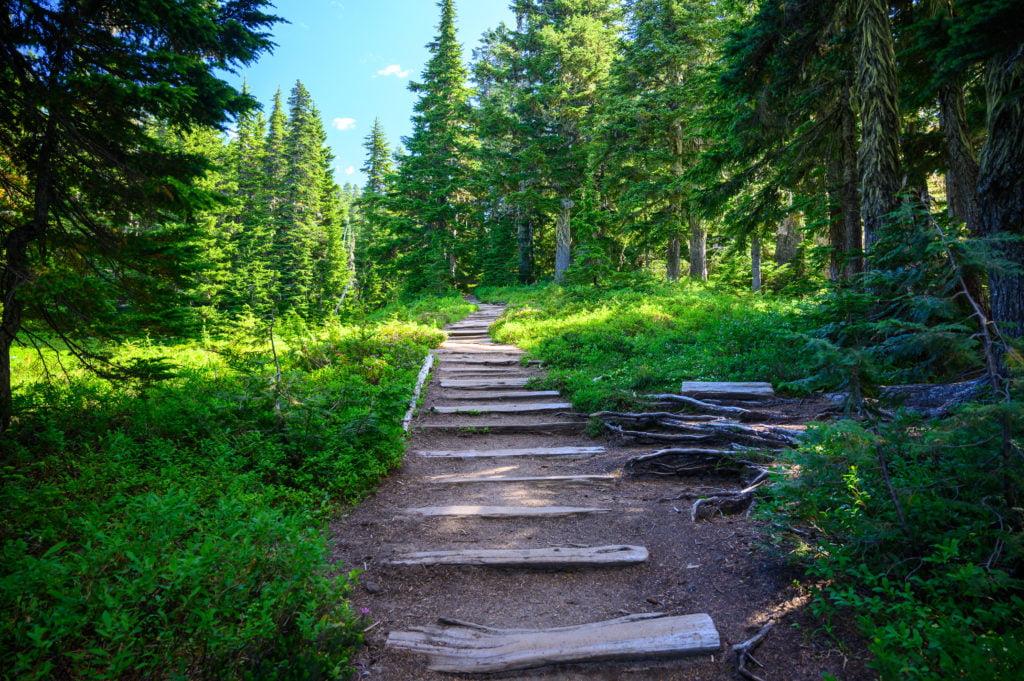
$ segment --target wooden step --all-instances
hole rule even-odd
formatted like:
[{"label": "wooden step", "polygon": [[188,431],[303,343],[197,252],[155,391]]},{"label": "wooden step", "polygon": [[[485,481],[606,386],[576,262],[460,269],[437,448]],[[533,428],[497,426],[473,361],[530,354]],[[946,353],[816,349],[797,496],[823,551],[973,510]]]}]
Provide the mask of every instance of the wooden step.
[{"label": "wooden step", "polygon": [[461,362],[454,362],[444,358],[439,365],[439,369],[454,377],[460,374],[484,376],[488,377],[495,376],[502,376],[515,377],[517,372],[523,372],[525,368],[518,365],[506,366],[499,366],[475,364],[465,364]]},{"label": "wooden step", "polygon": [[449,392],[445,394],[445,399],[454,400],[526,400],[560,396],[559,392],[554,390],[548,391],[531,391],[526,389],[519,391],[507,391],[503,392],[497,391],[490,392],[480,391],[468,391],[464,393],[457,393]]},{"label": "wooden step", "polygon": [[515,434],[534,435],[543,435],[563,433],[582,433],[586,425],[586,421],[567,421],[532,423],[511,423],[507,422],[489,423],[475,420],[471,422],[451,423],[432,423],[420,424],[414,427],[430,432],[449,433]]},{"label": "wooden step", "polygon": [[432,411],[438,414],[467,414],[474,413],[478,414],[499,413],[534,413],[571,410],[572,406],[570,403],[559,402],[557,403],[480,403],[452,406],[441,405],[432,407]]},{"label": "wooden step", "polygon": [[555,485],[559,486],[605,484],[610,484],[619,480],[619,476],[608,474],[594,474],[582,475],[527,476],[506,477],[496,476],[479,476],[475,477],[463,476],[446,476],[423,479],[427,484],[444,484],[453,485],[499,483],[513,484],[521,483],[539,486]]},{"label": "wooden step", "polygon": [[494,357],[446,354],[441,358],[444,363],[470,365],[493,366],[520,366],[521,362],[518,356],[507,356],[495,355]]},{"label": "wooden step", "polygon": [[413,628],[409,631],[393,631],[388,637],[386,646],[428,655],[429,670],[458,673],[488,673],[527,669],[552,664],[673,657],[716,652],[720,647],[719,635],[710,617],[706,614],[665,617],[657,612],[568,627],[526,630],[498,629],[450,619],[441,619],[437,625]]},{"label": "wooden step", "polygon": [[421,451],[417,452],[420,456],[442,458],[466,459],[487,458],[522,457],[573,457],[580,458],[605,453],[605,448],[601,446],[571,446],[569,447],[551,447],[515,448],[483,450],[443,451]]},{"label": "wooden step", "polygon": [[393,565],[454,565],[506,567],[563,568],[624,566],[647,562],[649,553],[645,547],[637,546],[615,545],[616,546],[495,549],[470,549],[447,551],[430,551],[399,554],[386,562]]},{"label": "wooden step", "polygon": [[464,342],[453,340],[447,340],[440,347],[447,350],[457,350],[463,352],[477,351],[498,352],[508,352],[516,349],[516,346],[496,343]]},{"label": "wooden step", "polygon": [[771,384],[763,382],[717,382],[695,381],[682,381],[680,390],[680,394],[698,399],[717,399],[758,400],[773,399],[775,394]]},{"label": "wooden step", "polygon": [[463,378],[453,379],[440,379],[440,386],[443,388],[457,388],[477,390],[486,390],[499,388],[520,387],[525,387],[530,378],[526,377],[519,377],[515,378],[492,378],[470,379]]},{"label": "wooden step", "polygon": [[405,516],[422,517],[496,518],[519,518],[523,517],[538,518],[553,518],[580,515],[600,514],[611,512],[612,508],[602,507],[555,506],[493,506],[471,505],[451,505],[445,506],[422,507],[402,509],[400,513]]}]

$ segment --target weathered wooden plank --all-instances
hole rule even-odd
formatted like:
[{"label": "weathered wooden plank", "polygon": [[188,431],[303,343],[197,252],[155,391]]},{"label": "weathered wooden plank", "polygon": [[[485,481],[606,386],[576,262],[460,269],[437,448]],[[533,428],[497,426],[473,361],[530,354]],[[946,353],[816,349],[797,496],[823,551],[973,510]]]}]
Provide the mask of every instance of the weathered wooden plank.
[{"label": "weathered wooden plank", "polygon": [[454,432],[468,432],[494,434],[525,434],[538,435],[560,433],[578,433],[583,431],[586,424],[586,421],[568,421],[533,423],[513,423],[505,422],[491,423],[474,420],[469,422],[453,423],[428,423],[415,426],[416,428],[428,431],[449,433]]},{"label": "weathered wooden plank", "polygon": [[551,506],[495,506],[473,505],[452,505],[448,506],[423,507],[402,509],[400,513],[405,516],[426,517],[500,518],[517,518],[521,517],[550,518],[578,515],[600,514],[610,512],[612,508],[602,507]]},{"label": "weathered wooden plank", "polygon": [[474,375],[490,377],[499,376],[515,377],[516,372],[521,372],[523,368],[519,366],[466,365],[461,362],[452,362],[445,358],[441,360],[439,368],[445,375],[453,377],[460,375]]},{"label": "weathered wooden plank", "polygon": [[764,382],[716,382],[694,381],[682,381],[680,391],[684,395],[699,398],[753,400],[774,398],[775,394],[771,384]]},{"label": "weathered wooden plank", "polygon": [[520,378],[507,378],[503,379],[497,378],[465,379],[440,379],[440,387],[445,388],[482,389],[484,390],[498,388],[517,387],[525,387],[530,378],[524,377]]},{"label": "weathered wooden plank", "polygon": [[428,478],[424,480],[431,484],[447,484],[452,485],[498,483],[523,483],[538,486],[554,485],[561,486],[577,485],[610,484],[619,480],[619,476],[608,474],[525,476],[473,476],[459,476]]},{"label": "weathered wooden plank", "polygon": [[463,459],[486,458],[494,458],[530,456],[547,457],[585,457],[603,453],[607,450],[601,446],[568,446],[566,447],[547,447],[513,448],[486,450],[440,451],[418,451],[419,456],[430,457]]},{"label": "weathered wooden plank", "polygon": [[520,366],[521,364],[519,356],[515,356],[503,354],[495,354],[491,357],[478,355],[474,356],[450,353],[444,353],[442,358],[445,363],[467,365],[498,366]]},{"label": "weathered wooden plank", "polygon": [[516,350],[516,346],[512,345],[484,342],[463,342],[452,340],[443,342],[440,348],[451,350],[458,350],[464,352],[478,350],[482,350],[490,352],[510,352]]},{"label": "weathered wooden plank", "polygon": [[572,406],[570,403],[558,402],[556,403],[476,403],[454,406],[437,405],[432,407],[433,412],[440,414],[462,414],[477,413],[481,414],[492,413],[533,413],[571,410]]},{"label": "weathered wooden plank", "polygon": [[526,400],[553,397],[559,397],[560,393],[554,390],[548,391],[531,391],[526,389],[518,391],[493,391],[489,392],[483,391],[469,391],[465,393],[455,393],[449,392],[445,394],[445,399],[455,400]]},{"label": "weathered wooden plank", "polygon": [[386,562],[395,565],[456,565],[502,567],[534,567],[538,568],[605,567],[631,565],[648,561],[648,550],[643,546],[612,545],[614,546],[493,549],[469,549],[446,551],[428,551],[399,554]]},{"label": "weathered wooden plank", "polygon": [[554,664],[671,657],[716,652],[720,646],[719,635],[709,615],[703,613],[665,618],[659,614],[633,615],[617,619],[569,627],[533,630],[502,630],[450,619],[440,620],[438,625],[391,632],[387,641],[388,646],[427,655],[430,670],[460,673],[482,673],[520,670]]}]

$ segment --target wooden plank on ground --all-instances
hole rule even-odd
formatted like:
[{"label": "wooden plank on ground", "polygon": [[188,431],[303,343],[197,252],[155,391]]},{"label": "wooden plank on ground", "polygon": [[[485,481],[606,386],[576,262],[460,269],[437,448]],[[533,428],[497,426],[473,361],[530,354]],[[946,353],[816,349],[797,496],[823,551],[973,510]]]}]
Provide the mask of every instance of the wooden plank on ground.
[{"label": "wooden plank on ground", "polygon": [[505,422],[491,423],[474,420],[470,422],[454,423],[450,422],[421,424],[414,427],[430,432],[459,433],[515,434],[541,435],[560,433],[579,433],[583,431],[586,425],[586,421],[568,421],[533,423],[514,423]]},{"label": "wooden plank on ground", "polygon": [[454,377],[461,375],[474,375],[491,377],[496,376],[504,376],[513,377],[516,373],[522,371],[523,367],[515,365],[511,366],[476,365],[469,365],[456,361],[454,362],[446,358],[442,358],[440,362],[439,369],[447,375]]},{"label": "wooden plank on ground", "polygon": [[633,615],[612,620],[568,627],[532,630],[497,629],[443,618],[438,625],[391,632],[387,641],[388,646],[427,655],[429,670],[458,673],[492,673],[526,669],[553,664],[673,657],[716,652],[720,646],[719,635],[710,617],[704,613],[666,618],[658,614]]},{"label": "wooden plank on ground", "polygon": [[535,486],[543,486],[552,485],[559,486],[605,484],[613,483],[619,480],[619,476],[608,474],[582,474],[578,475],[526,476],[446,476],[424,479],[429,484],[447,484],[452,485],[498,483],[523,483]]},{"label": "wooden plank on ground", "polygon": [[645,562],[648,558],[648,550],[641,546],[616,545],[612,546],[493,549],[469,549],[446,551],[430,551],[399,554],[386,562],[395,565],[455,565],[505,567],[565,568],[582,567],[605,567],[631,565]]},{"label": "wooden plank on ground", "polygon": [[443,451],[421,451],[417,452],[420,456],[442,458],[468,459],[481,458],[494,458],[531,456],[546,457],[585,457],[603,453],[607,450],[601,446],[569,446],[565,447],[549,447],[515,448],[484,450]]},{"label": "wooden plank on ground", "polygon": [[515,387],[525,387],[530,378],[524,377],[519,378],[507,378],[503,379],[495,378],[467,379],[441,379],[440,384],[442,388],[448,388],[479,389],[485,390],[498,388]]},{"label": "wooden plank on ground", "polygon": [[602,507],[555,506],[496,506],[474,505],[452,505],[444,506],[423,507],[402,509],[401,514],[406,516],[423,517],[495,518],[551,518],[580,515],[600,514],[610,512],[612,508]]},{"label": "wooden plank on ground", "polygon": [[492,413],[530,413],[572,410],[571,403],[557,402],[555,403],[476,403],[454,406],[438,405],[431,408],[437,414],[462,414],[477,413],[481,414]]},{"label": "wooden plank on ground", "polygon": [[703,398],[722,399],[750,400],[771,399],[776,396],[770,383],[762,382],[716,382],[694,381],[683,381],[679,392],[683,395],[699,399]]},{"label": "wooden plank on ground", "polygon": [[552,397],[559,397],[560,393],[554,390],[548,391],[531,391],[526,389],[518,391],[493,391],[489,392],[483,391],[468,391],[464,393],[445,393],[445,399],[454,400],[525,400]]}]

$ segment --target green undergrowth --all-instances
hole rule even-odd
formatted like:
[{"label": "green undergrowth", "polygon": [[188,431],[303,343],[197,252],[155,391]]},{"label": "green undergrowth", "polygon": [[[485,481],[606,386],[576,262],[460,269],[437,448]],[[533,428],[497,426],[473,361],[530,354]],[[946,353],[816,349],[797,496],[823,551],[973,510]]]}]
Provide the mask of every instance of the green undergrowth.
[{"label": "green undergrowth", "polygon": [[240,319],[225,335],[191,342],[142,339],[111,349],[121,364],[161,357],[174,378],[148,384],[103,381],[85,372],[69,357],[17,348],[18,420],[3,437],[0,501],[0,539],[4,566],[0,580],[0,679],[344,679],[363,626],[345,599],[356,573],[329,561],[322,526],[332,512],[363,497],[401,458],[404,436],[400,423],[425,352],[444,338],[439,326],[473,309],[458,297],[392,308],[364,322],[311,328],[296,318],[279,322],[272,338],[265,324]]},{"label": "green undergrowth", "polygon": [[580,411],[635,407],[643,394],[676,391],[682,380],[765,381],[777,384],[801,378],[808,371],[799,358],[783,351],[796,333],[806,330],[799,303],[788,298],[718,292],[684,283],[670,285],[649,283],[620,289],[548,286],[480,289],[477,293],[483,301],[507,301],[510,307],[494,328],[496,340],[517,344],[545,363],[548,373],[545,384],[562,391]]}]

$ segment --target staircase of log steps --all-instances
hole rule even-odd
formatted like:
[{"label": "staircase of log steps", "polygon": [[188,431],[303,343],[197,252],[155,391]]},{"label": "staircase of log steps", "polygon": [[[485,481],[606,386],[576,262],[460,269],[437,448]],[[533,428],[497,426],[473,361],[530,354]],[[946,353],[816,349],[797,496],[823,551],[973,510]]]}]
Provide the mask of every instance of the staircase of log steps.
[{"label": "staircase of log steps", "polygon": [[[494,343],[487,329],[503,312],[503,306],[479,304],[477,312],[447,327],[448,339],[436,352],[431,407],[417,416],[416,428],[450,447],[415,451],[412,455],[444,462],[446,473],[420,480],[424,488],[449,490],[453,503],[403,508],[400,516],[407,522],[425,523],[423,537],[434,537],[440,531],[437,524],[459,519],[547,524],[565,528],[564,542],[530,543],[528,531],[520,544],[510,531],[497,531],[492,542],[475,542],[462,548],[447,541],[445,547],[420,546],[415,550],[395,553],[387,562],[396,569],[436,570],[451,566],[523,570],[523,590],[530,591],[530,579],[550,579],[551,571],[596,572],[642,566],[650,558],[647,548],[608,537],[606,543],[574,543],[581,523],[594,523],[599,528],[605,514],[621,512],[615,505],[558,501],[576,490],[619,485],[617,475],[574,472],[574,462],[603,453],[605,448],[584,443],[584,417],[574,413],[557,391],[528,389],[527,383],[541,371],[523,362],[520,348]],[[388,633],[386,649],[425,657],[427,669],[458,674],[511,672],[554,664],[665,658],[718,652],[720,636],[708,614],[623,613],[621,617],[546,628],[502,628],[445,617],[443,612],[432,622]],[[526,607],[526,598],[504,605],[504,613]]]}]

